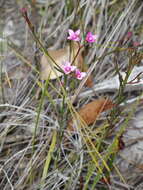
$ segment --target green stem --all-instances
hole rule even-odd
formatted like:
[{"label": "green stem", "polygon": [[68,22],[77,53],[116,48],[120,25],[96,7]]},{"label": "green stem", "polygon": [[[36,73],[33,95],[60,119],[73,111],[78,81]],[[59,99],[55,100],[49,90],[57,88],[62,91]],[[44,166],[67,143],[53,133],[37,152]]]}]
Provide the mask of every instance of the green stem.
[{"label": "green stem", "polygon": [[[37,132],[39,122],[40,116],[40,115],[42,108],[44,100],[46,94],[46,90],[48,86],[49,80],[46,80],[46,85],[45,83],[44,90],[43,89],[42,94],[39,107],[38,110],[37,116],[36,119],[34,133],[32,139],[32,155],[33,155],[35,151],[35,146],[34,148],[35,142],[35,140]],[[31,166],[30,177],[30,183],[32,184],[34,177],[34,175],[32,175],[33,171],[32,167]],[[32,163],[32,160],[31,161]]]},{"label": "green stem", "polygon": [[3,103],[5,103],[5,99],[4,90],[2,79],[2,70],[3,64],[1,60],[0,67],[0,84],[1,88],[2,98]]}]

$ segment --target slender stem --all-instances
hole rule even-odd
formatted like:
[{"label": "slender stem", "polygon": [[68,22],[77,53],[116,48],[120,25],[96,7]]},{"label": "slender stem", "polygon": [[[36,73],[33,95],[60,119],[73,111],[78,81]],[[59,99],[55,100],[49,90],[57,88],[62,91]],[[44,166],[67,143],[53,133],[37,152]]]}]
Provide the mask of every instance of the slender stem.
[{"label": "slender stem", "polygon": [[79,48],[71,64],[72,65],[73,65],[80,52],[80,50],[85,46],[83,45],[81,46],[79,46]]},{"label": "slender stem", "polygon": [[60,67],[50,55],[47,50],[43,45],[37,36],[35,32],[34,27],[28,17],[27,13],[24,13],[22,14],[27,23],[29,27],[29,29],[30,29],[35,41],[40,45],[40,47],[43,51],[51,60],[57,67],[62,73],[62,69]]},{"label": "slender stem", "polygon": [[139,80],[138,78],[142,73],[143,75],[143,72],[140,72],[139,74],[127,83],[128,84],[134,84],[139,82],[132,82],[137,79]]},{"label": "slender stem", "polygon": [[[46,80],[46,83],[44,89],[43,89],[41,98],[40,103],[38,110],[38,111],[35,124],[34,133],[32,139],[32,156],[34,154],[35,150],[35,145],[34,147],[35,143],[36,135],[38,127],[40,116],[40,115],[42,108],[44,100],[46,94],[46,90],[49,82],[49,80]],[[33,171],[32,167],[31,166],[30,177],[30,183],[32,184],[34,176],[32,175]],[[32,165],[32,161],[31,159],[31,163]]]},{"label": "slender stem", "polygon": [[5,103],[5,99],[4,90],[2,79],[2,70],[3,64],[1,60],[0,67],[0,84],[1,88],[2,98],[3,103]]}]

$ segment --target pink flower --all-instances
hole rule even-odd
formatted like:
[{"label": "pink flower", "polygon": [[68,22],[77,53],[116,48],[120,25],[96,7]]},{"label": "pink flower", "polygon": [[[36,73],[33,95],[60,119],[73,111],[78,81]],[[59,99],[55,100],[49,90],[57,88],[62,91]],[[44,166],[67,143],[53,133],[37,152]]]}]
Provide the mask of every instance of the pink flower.
[{"label": "pink flower", "polygon": [[27,8],[24,7],[20,9],[21,13],[27,13]]},{"label": "pink flower", "polygon": [[65,64],[62,65],[62,68],[65,74],[68,74],[72,72],[76,69],[76,66],[72,66],[70,62],[67,61],[63,63]]},{"label": "pink flower", "polygon": [[86,41],[90,43],[94,43],[96,41],[97,37],[97,35],[94,35],[90,32],[88,32],[86,36]]},{"label": "pink flower", "polygon": [[127,38],[130,39],[132,37],[133,33],[129,31],[127,34]]},{"label": "pink flower", "polygon": [[80,30],[78,30],[74,32],[74,31],[70,29],[68,30],[69,36],[68,35],[67,39],[75,41],[80,41],[80,36],[79,38],[80,32]]},{"label": "pink flower", "polygon": [[141,44],[138,42],[133,42],[133,46],[136,47],[137,47]]},{"label": "pink flower", "polygon": [[82,72],[78,69],[75,70],[75,75],[78,80],[82,80],[86,75],[86,73],[84,72]]}]

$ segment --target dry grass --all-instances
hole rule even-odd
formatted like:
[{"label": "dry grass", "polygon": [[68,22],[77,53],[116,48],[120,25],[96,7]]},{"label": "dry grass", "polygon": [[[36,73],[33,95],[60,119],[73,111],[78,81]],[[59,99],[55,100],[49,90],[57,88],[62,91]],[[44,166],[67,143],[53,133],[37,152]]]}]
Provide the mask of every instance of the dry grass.
[{"label": "dry grass", "polygon": [[[142,173],[142,159],[139,158],[138,153],[134,153],[134,162],[123,152],[129,152],[134,145],[128,135],[127,131],[136,128],[136,123],[132,124],[137,116],[138,112],[142,111],[142,102],[137,102],[143,92],[139,88],[131,92],[130,89],[126,92],[126,103],[120,105],[121,110],[125,111],[121,118],[108,138],[103,140],[106,145],[110,145],[120,127],[124,125],[126,127],[131,126],[124,134],[124,139],[128,147],[118,153],[114,162],[114,168],[110,173],[111,184],[106,184],[101,181],[99,181],[94,188],[95,178],[98,173],[91,149],[87,145],[87,141],[82,138],[89,139],[89,133],[93,137],[92,130],[94,126],[78,136],[70,134],[67,130],[67,121],[69,117],[69,110],[73,112],[83,105],[101,96],[107,96],[114,100],[118,92],[110,89],[108,84],[103,93],[96,91],[96,85],[100,85],[103,80],[111,79],[115,74],[113,55],[106,56],[105,59],[95,61],[95,57],[101,57],[116,49],[117,47],[122,48],[120,40],[125,38],[128,31],[133,31],[133,38],[129,40],[125,43],[123,48],[131,47],[132,41],[138,41],[142,44],[143,30],[142,26],[143,16],[143,5],[141,0],[112,0],[51,0],[21,1],[11,0],[11,1],[0,1],[0,16],[2,19],[0,22],[0,35],[7,38],[2,42],[0,59],[1,63],[0,84],[0,140],[1,144],[0,149],[0,186],[2,190],[36,190],[40,189],[49,190],[70,190],[95,189],[102,190],[106,189],[117,190],[125,189],[130,190],[134,189],[139,190],[143,179]],[[62,107],[61,103],[63,99],[62,91],[59,87],[59,83],[55,80],[48,84],[48,92],[43,87],[39,77],[39,58],[42,53],[32,38],[32,36],[19,10],[22,6],[27,6],[29,11],[29,16],[35,27],[37,33],[46,48],[56,49],[65,47],[66,43],[67,30],[71,28],[75,29],[80,28],[83,36],[88,30],[99,35],[97,46],[87,47],[84,58],[84,62],[89,66],[88,75],[93,74],[94,86],[91,90],[84,87],[85,80],[78,84],[71,90],[66,89],[69,96],[76,100],[76,104],[74,108],[68,103],[69,109],[66,109],[66,104]],[[121,72],[127,68],[128,58],[126,51],[117,54],[117,59]],[[104,114],[96,123],[103,127],[102,122],[106,120]],[[137,101],[130,105],[128,101],[133,99],[135,97]],[[133,143],[141,142],[141,136],[138,141],[138,135]],[[39,88],[44,89],[39,94]],[[142,52],[142,45],[138,51]],[[127,141],[131,142],[129,148]],[[105,150],[101,153],[104,157]],[[89,96],[89,90],[93,91]],[[142,65],[141,61],[138,66]],[[143,122],[141,120],[140,127]]]}]

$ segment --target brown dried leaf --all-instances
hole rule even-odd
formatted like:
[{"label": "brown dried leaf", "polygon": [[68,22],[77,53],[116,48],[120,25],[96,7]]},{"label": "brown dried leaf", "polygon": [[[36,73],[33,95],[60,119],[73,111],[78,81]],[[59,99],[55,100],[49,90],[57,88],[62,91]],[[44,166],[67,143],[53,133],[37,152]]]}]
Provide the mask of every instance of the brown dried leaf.
[{"label": "brown dried leaf", "polygon": [[139,164],[138,163],[137,168],[143,171],[143,164]]},{"label": "brown dried leaf", "polygon": [[93,82],[93,78],[91,74],[87,79],[85,83],[85,87],[86,86],[90,88],[92,88],[94,84]]},{"label": "brown dried leaf", "polygon": [[[78,113],[80,116],[84,121],[87,125],[93,124],[94,123],[101,112],[111,109],[114,105],[111,100],[103,98],[100,99],[96,100],[95,100],[83,106],[78,112]],[[73,128],[73,121],[71,121],[70,120],[68,129],[71,131],[75,130]]]}]

